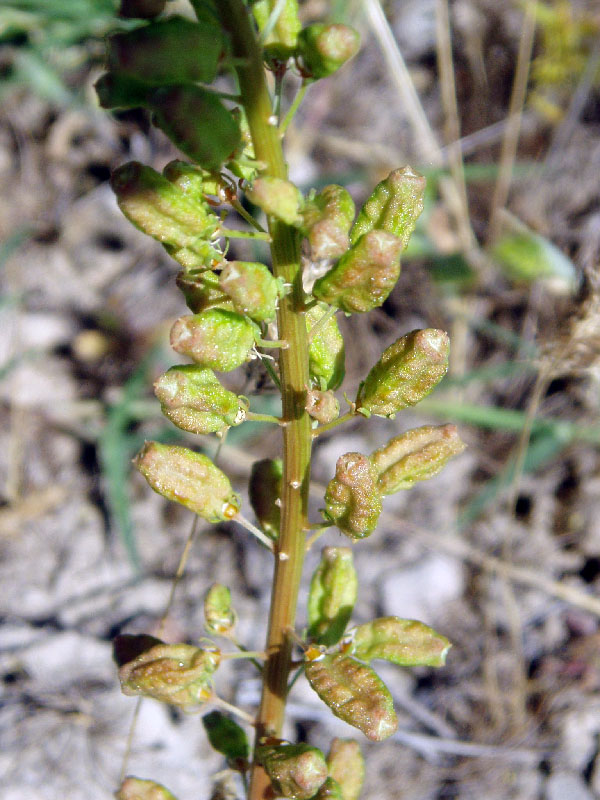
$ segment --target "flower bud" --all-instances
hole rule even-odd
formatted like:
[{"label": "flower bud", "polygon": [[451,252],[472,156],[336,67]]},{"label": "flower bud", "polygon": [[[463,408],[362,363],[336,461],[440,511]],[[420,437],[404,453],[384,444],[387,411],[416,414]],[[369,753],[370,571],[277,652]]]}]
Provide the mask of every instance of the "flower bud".
[{"label": "flower bud", "polygon": [[423,200],[425,188],[425,179],[407,166],[393,171],[386,179],[379,183],[361,209],[351,230],[350,237],[352,244],[356,243],[361,237],[372,230],[383,230],[395,235],[401,240],[404,250],[415,227],[417,220],[423,209]]},{"label": "flower bud", "polygon": [[[291,54],[296,44],[301,25],[298,14],[298,0],[285,0],[273,27],[264,41],[268,55],[285,61]],[[252,4],[252,11],[260,32],[262,33],[269,23],[271,15],[278,5],[277,0],[256,0]]]},{"label": "flower bud", "polygon": [[212,677],[220,662],[221,656],[219,649],[209,650],[186,644],[162,644],[153,647],[119,669],[119,677],[123,693],[130,696],[141,695],[182,707],[204,703],[212,694]]},{"label": "flower bud", "polygon": [[235,309],[238,313],[246,315],[256,322],[268,322],[274,319],[276,312],[278,300],[283,292],[283,281],[275,277],[263,263],[232,261],[227,263],[220,274],[219,285],[221,289],[232,301]]},{"label": "flower bud", "polygon": [[305,674],[312,688],[337,717],[360,730],[372,741],[381,741],[392,735],[397,729],[397,718],[394,710],[392,698],[386,686],[371,668],[344,654],[338,653],[305,663]]},{"label": "flower bud", "polygon": [[211,308],[218,308],[230,311],[234,310],[233,304],[228,296],[224,294],[219,285],[219,275],[211,270],[195,270],[179,272],[176,278],[176,284],[183,294],[188,307],[196,314]]},{"label": "flower bud", "polygon": [[365,381],[360,385],[356,401],[357,411],[367,416],[373,414],[386,417],[393,417],[398,411],[418,403],[431,392],[447,372],[449,352],[449,337],[444,331],[432,329],[414,331],[400,338],[386,349],[379,360],[370,371]]},{"label": "flower bud", "polygon": [[323,303],[318,303],[306,312],[306,323],[309,334],[315,325],[319,325],[318,330],[310,337],[309,348],[309,369],[310,377],[317,382],[322,391],[338,388],[342,382],[345,374],[345,350],[344,341],[339,329],[335,316],[329,317],[324,324],[320,324],[321,318],[329,312],[329,307]]},{"label": "flower bud", "polygon": [[119,789],[115,794],[116,800],[176,800],[175,796],[162,785],[153,781],[136,778],[128,775],[123,781]]},{"label": "flower bud", "polygon": [[333,391],[329,390],[324,392],[316,389],[307,390],[306,398],[305,409],[310,416],[321,424],[325,424],[331,422],[339,416],[340,407],[339,402],[334,396]]},{"label": "flower bud", "polygon": [[236,615],[231,606],[231,593],[228,587],[222,584],[214,583],[205,595],[204,600],[205,629],[211,634],[226,636],[232,632],[236,621]]},{"label": "flower bud", "polygon": [[238,124],[230,112],[214,93],[195,85],[162,87],[151,94],[149,103],[154,112],[153,121],[181,151],[193,161],[208,170],[218,170],[236,149],[240,140],[240,132]]},{"label": "flower bud", "polygon": [[315,197],[308,200],[302,211],[303,221],[303,228],[309,240],[312,258],[316,260],[331,258],[339,258],[349,248],[349,231],[355,216],[355,206],[351,196],[347,190],[337,185],[327,185]]},{"label": "flower bud", "polygon": [[409,431],[391,440],[383,447],[371,454],[371,461],[379,474],[378,486],[383,496],[390,495],[402,489],[409,489],[415,482],[428,479],[438,474],[450,458],[462,452],[465,447],[464,443],[460,440],[456,426],[448,424],[441,426],[423,426]]},{"label": "flower bud", "polygon": [[175,351],[190,358],[200,366],[226,372],[235,369],[250,358],[250,352],[254,344],[257,328],[250,320],[239,314],[225,310],[213,308],[198,314],[181,317],[173,325],[170,336],[170,343]]},{"label": "flower bud", "polygon": [[154,22],[126,32],[114,34],[108,38],[107,66],[114,71],[156,86],[165,84],[210,83],[216,78],[218,60],[223,49],[223,41],[220,29],[215,25],[190,21],[180,16],[173,16],[167,19]]},{"label": "flower bud", "polygon": [[359,745],[356,741],[334,738],[327,756],[329,774],[339,785],[342,791],[343,800],[358,800],[365,777],[365,764]]},{"label": "flower bud", "polygon": [[357,53],[360,47],[360,37],[357,31],[347,25],[337,24],[314,23],[302,29],[298,41],[298,54],[302,62],[302,72],[307,76],[316,79],[324,78],[334,73]]},{"label": "flower bud", "polygon": [[209,241],[218,226],[218,219],[203,199],[187,196],[158,172],[137,162],[130,162],[116,169],[111,176],[111,186],[116,195],[118,204],[122,212],[136,227],[161,242],[172,256],[187,268],[210,265],[213,258],[222,256],[218,248]]},{"label": "flower bud", "polygon": [[381,496],[377,487],[377,473],[367,456],[353,452],[341,456],[336,463],[336,475],[328,484],[325,496],[326,509],[325,514],[344,534],[355,540],[367,537],[375,530],[382,507]]},{"label": "flower bud", "polygon": [[300,213],[303,203],[303,198],[299,189],[292,182],[279,178],[266,176],[257,179],[245,191],[248,200],[263,210],[267,216],[273,216],[277,219],[289,225],[300,225],[303,221]]},{"label": "flower bud", "polygon": [[224,388],[211,370],[192,365],[173,366],[153,384],[155,393],[160,402],[163,414],[179,428],[195,434],[206,434],[220,431],[227,427],[239,425],[245,418],[247,407],[246,403],[233,393]]},{"label": "flower bud", "polygon": [[337,643],[342,637],[356,601],[358,584],[351,549],[344,547],[327,547],[323,549],[321,561],[311,580],[308,602],[308,636],[318,644],[329,646]]},{"label": "flower bud", "polygon": [[350,646],[346,651],[363,661],[370,662],[376,659],[382,659],[401,666],[427,666],[436,667],[443,666],[451,644],[448,639],[423,623],[413,620],[402,619],[394,616],[375,619],[371,622],[358,626],[349,632]]},{"label": "flower bud", "polygon": [[347,313],[359,312],[363,313],[381,305],[391,292],[400,275],[400,255],[402,248],[402,241],[393,234],[374,229],[363,236],[344,254],[330,271],[316,281],[313,288],[313,296],[339,308]]},{"label": "flower bud", "polygon": [[283,462],[279,459],[264,459],[253,463],[249,483],[249,494],[250,502],[260,526],[267,535],[274,540],[278,539],[280,528],[280,520],[281,516],[280,503],[282,488]]},{"label": "flower bud", "polygon": [[121,4],[119,10],[119,16],[123,18],[151,19],[157,16],[163,11],[166,4],[166,0],[121,0]]},{"label": "flower bud", "polygon": [[236,515],[240,507],[240,499],[233,490],[227,476],[213,464],[209,458],[186,448],[172,445],[163,445],[156,442],[146,442],[133,463],[146,479],[152,489],[166,498],[180,503],[190,510],[212,523],[230,520]]},{"label": "flower bud", "polygon": [[323,753],[318,749],[307,744],[264,744],[258,746],[256,754],[257,761],[262,765],[272,782],[274,790],[278,795],[295,800],[308,800],[312,798],[327,778],[327,767]]}]

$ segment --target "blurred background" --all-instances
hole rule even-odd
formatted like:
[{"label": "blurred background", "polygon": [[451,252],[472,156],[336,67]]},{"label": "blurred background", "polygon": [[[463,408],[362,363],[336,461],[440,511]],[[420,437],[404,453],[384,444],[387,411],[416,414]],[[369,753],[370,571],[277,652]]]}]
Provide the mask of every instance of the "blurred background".
[{"label": "blurred background", "polygon": [[[378,668],[394,695],[401,723],[397,736],[375,747],[362,740],[368,767],[363,799],[452,800],[586,800],[600,796],[600,475],[599,471],[600,9],[597,0],[498,3],[494,0],[309,0],[301,4],[304,20],[330,19],[354,25],[364,39],[361,53],[335,76],[311,88],[286,137],[291,176],[303,189],[335,182],[348,186],[358,204],[391,169],[410,164],[428,179],[426,208],[403,262],[401,280],[381,309],[341,321],[346,336],[348,396],[388,344],[414,328],[437,327],[449,331],[453,347],[449,375],[425,403],[395,419],[345,425],[318,440],[313,477],[321,486],[332,477],[337,456],[350,450],[369,452],[403,430],[431,422],[456,422],[469,448],[434,479],[388,500],[378,533],[353,548],[361,585],[354,621],[387,614],[420,619],[447,635],[455,644],[442,670]],[[193,443],[213,455],[218,440],[187,438],[161,418],[151,382],[176,360],[168,347],[168,329],[186,307],[173,281],[178,268],[158,244],[134,229],[120,214],[107,181],[113,167],[135,159],[160,169],[179,154],[140,111],[107,114],[98,107],[92,85],[103,71],[104,35],[120,27],[114,0],[4,0],[0,12],[0,530],[2,597],[0,601],[0,782],[5,800],[109,799],[118,783],[135,701],[120,694],[110,644],[118,632],[157,632],[190,527],[190,514],[152,493],[129,463],[145,438]],[[203,635],[202,596],[215,579],[230,586],[239,616],[238,635],[253,650],[263,646],[270,588],[270,557],[232,524],[200,530],[166,623],[166,640],[197,642]],[[211,776],[225,765],[207,745],[199,714],[190,716],[148,700],[142,706],[126,771],[164,783],[180,800],[211,797]],[[300,680],[291,695],[286,734],[326,748],[332,736],[354,736]],[[243,493],[252,461],[278,453],[279,435],[267,426],[251,422],[229,432],[219,461]],[[226,699],[251,712],[261,688],[249,667],[220,670],[216,689]],[[230,377],[230,387],[251,395],[267,383],[262,366],[254,363]],[[266,392],[252,408],[277,414],[276,395]],[[345,545],[334,528],[321,541]],[[189,14],[187,3],[177,0],[168,9]],[[316,551],[308,556],[307,577],[319,559]],[[306,585],[301,596],[299,631],[304,620]],[[314,519],[323,489],[314,486]],[[297,86],[293,76],[286,88],[289,103]],[[248,248],[236,247],[237,258],[253,257]]]}]

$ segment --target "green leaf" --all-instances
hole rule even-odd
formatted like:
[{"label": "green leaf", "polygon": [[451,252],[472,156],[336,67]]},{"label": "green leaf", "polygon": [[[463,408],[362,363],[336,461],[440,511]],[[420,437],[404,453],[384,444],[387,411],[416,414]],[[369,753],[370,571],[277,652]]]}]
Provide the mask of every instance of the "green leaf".
[{"label": "green leaf", "polygon": [[401,666],[443,666],[451,644],[448,639],[423,623],[392,616],[375,619],[371,622],[359,626],[348,633],[351,638],[350,652],[358,659],[369,662],[376,659],[386,660]]},{"label": "green leaf", "polygon": [[372,669],[351,657],[339,653],[332,655],[327,655],[317,660],[309,662],[305,665],[305,674],[312,688],[337,717],[360,730],[372,741],[381,741],[392,735],[397,730],[397,719],[393,706],[393,700],[386,686]]},{"label": "green leaf", "polygon": [[202,721],[211,745],[216,751],[224,755],[232,767],[241,762],[245,762],[249,759],[250,748],[246,734],[242,728],[231,718],[218,711],[214,711],[202,717]]},{"label": "green leaf", "polygon": [[342,547],[327,547],[323,549],[321,561],[312,577],[308,600],[309,637],[319,644],[329,646],[336,644],[342,637],[356,601],[358,584],[351,548]]}]

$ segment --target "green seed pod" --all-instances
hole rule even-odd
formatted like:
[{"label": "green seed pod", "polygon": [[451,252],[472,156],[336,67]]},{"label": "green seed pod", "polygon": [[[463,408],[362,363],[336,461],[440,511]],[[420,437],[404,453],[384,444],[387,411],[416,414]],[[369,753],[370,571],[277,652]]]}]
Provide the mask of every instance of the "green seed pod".
[{"label": "green seed pod", "polygon": [[117,73],[107,72],[100,76],[94,85],[98,98],[100,106],[105,109],[124,109],[148,106],[149,97],[154,88],[145,83]]},{"label": "green seed pod", "polygon": [[166,0],[121,0],[121,4],[119,10],[119,16],[123,18],[151,19],[157,16],[163,11],[166,4]]},{"label": "green seed pod", "polygon": [[226,475],[212,463],[209,458],[186,448],[172,445],[163,445],[156,442],[146,442],[133,463],[146,479],[152,489],[166,498],[180,503],[209,522],[215,523],[232,519],[240,509],[240,497],[234,492]]},{"label": "green seed pod", "polygon": [[216,77],[218,61],[223,50],[223,41],[220,29],[216,25],[194,22],[179,16],[172,17],[139,27],[127,32],[115,34],[108,38],[107,53],[107,66],[111,70],[155,86],[161,86],[166,84],[211,83]]},{"label": "green seed pod", "polygon": [[421,622],[391,616],[376,619],[371,622],[359,626],[349,632],[350,647],[348,652],[363,661],[370,662],[375,659],[382,659],[401,666],[427,666],[436,667],[443,666],[451,644],[448,639]]},{"label": "green seed pod", "polygon": [[249,484],[249,496],[251,505],[261,528],[272,540],[277,540],[279,535],[281,518],[280,503],[282,488],[283,462],[279,459],[266,459],[255,462],[252,466]]},{"label": "green seed pod", "polygon": [[302,29],[299,35],[297,52],[301,62],[302,73],[315,80],[329,76],[335,72],[355,55],[360,47],[360,36],[356,30],[344,24],[334,24],[314,23]]},{"label": "green seed pod", "polygon": [[[267,56],[285,61],[291,55],[296,45],[301,26],[298,14],[298,0],[286,0],[280,10],[274,25],[264,40]],[[256,0],[252,4],[252,11],[260,32],[262,33],[269,23],[271,15],[278,4],[277,0]]]},{"label": "green seed pod", "polygon": [[161,242],[172,256],[186,267],[209,266],[216,257],[222,258],[222,254],[210,241],[218,226],[218,219],[203,199],[187,196],[158,172],[137,162],[130,162],[116,169],[111,176],[111,186],[116,195],[118,204],[122,212],[136,227]]},{"label": "green seed pod", "polygon": [[382,509],[381,496],[377,487],[377,473],[367,456],[353,452],[342,455],[338,460],[336,466],[336,475],[329,483],[326,490],[325,499],[326,506],[325,517],[331,520],[342,532],[353,540],[365,538],[375,530]]},{"label": "green seed pod", "polygon": [[150,104],[154,112],[153,121],[181,151],[198,164],[208,170],[218,170],[236,149],[240,140],[240,132],[238,124],[232,115],[215,94],[198,86],[187,85],[160,88],[151,95]]},{"label": "green seed pod", "polygon": [[[344,340],[339,329],[335,316],[330,316],[311,338],[309,344],[309,370],[311,378],[317,382],[321,391],[337,389],[342,382],[345,374],[345,351]],[[308,333],[328,313],[329,307],[323,303],[318,303],[307,311],[305,316]]]},{"label": "green seed pod", "polygon": [[428,479],[438,474],[450,458],[462,452],[465,448],[464,443],[460,440],[456,426],[448,424],[441,426],[423,426],[409,431],[391,440],[383,447],[371,454],[371,460],[379,475],[378,486],[382,495],[390,495],[400,490],[412,487],[415,482]]},{"label": "green seed pod", "polygon": [[128,776],[123,781],[119,789],[115,794],[116,800],[176,800],[175,796],[168,790],[160,784],[150,780],[146,780]]},{"label": "green seed pod", "polygon": [[449,337],[444,331],[432,329],[414,331],[400,338],[386,349],[380,359],[370,371],[365,381],[360,385],[356,401],[357,411],[367,416],[373,414],[386,417],[393,417],[400,410],[415,405],[428,395],[444,376],[447,370],[449,353]]},{"label": "green seed pod", "polygon": [[250,752],[248,740],[244,730],[231,718],[218,711],[214,711],[203,716],[202,721],[210,743],[213,748],[224,755],[232,769],[246,768]]},{"label": "green seed pod", "polygon": [[323,753],[318,749],[307,744],[283,744],[267,744],[259,745],[256,752],[257,761],[263,766],[272,783],[277,795],[296,800],[308,800],[312,798],[327,778],[327,767]]},{"label": "green seed pod", "polygon": [[219,195],[227,184],[218,173],[213,173],[196,166],[180,160],[172,160],[163,169],[163,175],[170,182],[175,185],[186,195],[202,200],[205,195]]},{"label": "green seed pod", "polygon": [[218,649],[208,650],[185,644],[162,644],[153,647],[119,669],[119,676],[122,692],[127,696],[140,695],[183,707],[204,703],[212,694],[212,677],[220,662],[221,654]]},{"label": "green seed pod", "polygon": [[246,115],[241,107],[236,107],[231,110],[231,114],[239,125],[241,136],[241,141],[233,156],[227,163],[228,169],[236,176],[250,183],[256,178],[257,172],[257,165],[253,143]]},{"label": "green seed pod", "polygon": [[313,296],[339,308],[347,313],[363,313],[381,305],[391,292],[400,275],[400,255],[402,248],[402,241],[392,234],[379,230],[373,230],[362,237],[342,256],[332,269],[314,283]]},{"label": "green seed pod", "polygon": [[425,188],[425,179],[407,166],[393,171],[387,178],[378,184],[360,211],[350,233],[351,244],[356,243],[362,236],[373,230],[384,230],[400,238],[404,250],[415,227],[416,222],[423,209],[423,200]]},{"label": "green seed pod", "polygon": [[308,636],[318,644],[329,646],[336,644],[342,637],[356,601],[358,584],[356,572],[354,568],[351,548],[343,547],[325,547],[322,552],[321,562],[312,577],[310,587],[308,602]]},{"label": "green seed pod", "polygon": [[263,263],[231,261],[226,263],[219,276],[219,285],[223,292],[230,297],[237,312],[248,316],[256,322],[268,322],[274,319],[276,312],[278,300],[283,294],[283,280],[275,277]]},{"label": "green seed pod", "polygon": [[397,730],[397,718],[394,710],[392,698],[386,686],[371,668],[344,654],[338,653],[333,655],[326,655],[318,660],[307,662],[305,666],[305,674],[312,688],[337,717],[360,730],[372,741],[381,741],[392,735]]},{"label": "green seed pod", "polygon": [[205,628],[210,634],[226,636],[232,632],[236,621],[236,615],[231,605],[231,593],[229,588],[223,584],[215,583],[210,588],[205,595],[204,602]]},{"label": "green seed pod", "polygon": [[241,398],[224,388],[211,370],[192,365],[173,366],[154,383],[155,394],[160,401],[162,413],[179,428],[195,434],[206,434],[220,431],[227,427],[239,425],[245,420],[247,405]]},{"label": "green seed pod", "polygon": [[191,270],[178,273],[176,280],[177,285],[184,295],[186,303],[191,310],[196,314],[211,308],[218,308],[234,312],[233,304],[228,296],[224,294],[219,285],[219,274],[210,270]]},{"label": "green seed pod", "polygon": [[352,198],[348,191],[340,186],[332,184],[324,187],[316,196],[308,200],[302,210],[303,222],[303,230],[308,238],[311,248],[312,259],[317,260],[331,258],[338,258],[345,253],[349,246],[349,231],[355,216],[355,206]]},{"label": "green seed pod", "polygon": [[325,424],[331,422],[339,416],[340,408],[339,402],[334,396],[333,391],[329,390],[324,392],[316,389],[307,390],[306,398],[305,409],[310,416],[321,424]]},{"label": "green seed pod", "polygon": [[299,226],[302,222],[301,210],[304,201],[300,191],[292,182],[279,178],[266,176],[257,179],[245,191],[248,200],[263,210],[267,216],[272,216],[289,225]]},{"label": "green seed pod", "polygon": [[356,741],[333,738],[327,760],[329,775],[340,785],[343,800],[358,800],[365,777],[365,764],[359,745]]},{"label": "green seed pod", "polygon": [[257,328],[250,320],[239,314],[225,310],[212,308],[199,314],[180,317],[171,328],[170,343],[175,351],[190,358],[201,366],[226,372],[235,369],[250,358],[250,352],[254,344]]},{"label": "green seed pod", "polygon": [[317,793],[312,800],[345,800],[341,787],[332,777],[328,777]]}]

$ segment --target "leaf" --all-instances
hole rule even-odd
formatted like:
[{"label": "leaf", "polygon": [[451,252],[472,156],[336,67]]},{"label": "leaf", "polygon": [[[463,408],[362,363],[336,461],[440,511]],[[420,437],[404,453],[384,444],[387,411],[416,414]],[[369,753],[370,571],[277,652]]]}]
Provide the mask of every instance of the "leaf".
[{"label": "leaf", "polygon": [[397,730],[397,719],[393,706],[393,700],[386,686],[372,669],[349,656],[340,653],[332,655],[326,655],[322,659],[306,663],[305,674],[312,688],[337,717],[360,730],[372,741],[381,741],[392,735]]},{"label": "leaf", "polygon": [[375,659],[386,660],[401,666],[443,666],[451,644],[448,639],[423,623],[392,616],[375,619],[371,622],[359,626],[349,633],[353,637],[350,652],[358,659],[369,662]]},{"label": "leaf", "polygon": [[250,753],[250,748],[245,731],[231,718],[218,711],[214,711],[202,717],[202,721],[211,745],[216,751],[223,754],[233,764],[247,761]]}]

